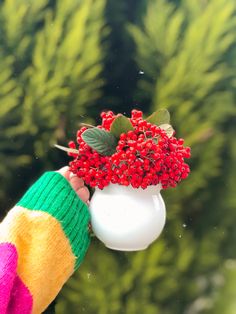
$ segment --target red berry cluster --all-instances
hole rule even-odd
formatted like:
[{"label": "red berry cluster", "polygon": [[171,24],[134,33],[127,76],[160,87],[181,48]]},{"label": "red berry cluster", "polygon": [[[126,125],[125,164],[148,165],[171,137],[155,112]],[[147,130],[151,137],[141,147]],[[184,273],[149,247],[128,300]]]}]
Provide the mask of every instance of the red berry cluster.
[{"label": "red berry cluster", "polygon": [[[175,138],[174,136],[168,137],[165,131],[159,127],[144,120],[142,112],[137,110],[132,110],[130,121],[135,129],[121,134],[114,154],[110,156],[103,156],[99,154],[85,143],[80,135],[87,129],[84,127],[77,132],[77,142],[79,145],[79,154],[69,154],[75,158],[70,163],[70,170],[75,173],[85,181],[88,185],[102,189],[110,183],[123,185],[126,186],[130,185],[134,188],[146,188],[150,185],[156,185],[160,183],[163,188],[174,187],[183,179],[187,177],[190,171],[189,167],[184,161],[185,158],[190,158],[190,147],[183,147],[184,140]],[[117,116],[110,111],[101,113],[102,121],[102,125],[99,127],[109,131],[112,123]],[[76,144],[70,141],[69,148],[76,148]]]},{"label": "red berry cluster", "polygon": [[[87,144],[83,140],[81,134],[88,128],[82,127],[77,133],[77,142],[79,146],[78,153],[79,154],[69,153],[70,156],[74,157],[74,160],[69,163],[70,167],[70,171],[76,174],[84,180],[86,184],[92,187],[97,187],[101,189],[109,184],[112,176],[112,171],[111,164],[109,156],[103,156],[98,153],[94,150]],[[69,142],[69,147],[75,149],[76,145],[73,141]]]},{"label": "red berry cluster", "polygon": [[109,131],[112,123],[118,115],[113,115],[115,114],[111,111],[107,111],[109,112],[102,112],[100,116],[101,116],[102,120],[102,125],[101,125],[105,130]]}]

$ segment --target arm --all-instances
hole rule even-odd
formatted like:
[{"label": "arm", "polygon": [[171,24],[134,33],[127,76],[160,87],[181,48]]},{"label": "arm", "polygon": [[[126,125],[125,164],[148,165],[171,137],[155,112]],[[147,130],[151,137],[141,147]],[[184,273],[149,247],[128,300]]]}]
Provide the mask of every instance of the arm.
[{"label": "arm", "polygon": [[88,248],[90,242],[90,238],[88,230],[88,225],[90,218],[87,206],[77,195],[69,183],[60,173],[54,172],[47,172],[32,186],[18,203],[8,214],[4,220],[0,225],[0,313],[41,313],[50,303],[56,296],[66,281],[80,265]]}]

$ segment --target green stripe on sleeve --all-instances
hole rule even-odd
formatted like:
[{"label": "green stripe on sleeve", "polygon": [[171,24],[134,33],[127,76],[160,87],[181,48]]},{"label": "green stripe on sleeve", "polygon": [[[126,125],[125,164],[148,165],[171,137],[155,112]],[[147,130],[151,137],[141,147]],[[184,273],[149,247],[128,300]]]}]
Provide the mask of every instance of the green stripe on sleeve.
[{"label": "green stripe on sleeve", "polygon": [[16,205],[24,207],[30,210],[40,210],[48,213],[59,221],[66,235],[70,242],[73,252],[76,257],[76,261],[75,270],[80,265],[85,255],[90,243],[90,237],[88,229],[88,224],[90,220],[90,214],[87,206],[77,195],[67,180],[60,174],[56,172],[46,172],[38,181],[37,180]]}]

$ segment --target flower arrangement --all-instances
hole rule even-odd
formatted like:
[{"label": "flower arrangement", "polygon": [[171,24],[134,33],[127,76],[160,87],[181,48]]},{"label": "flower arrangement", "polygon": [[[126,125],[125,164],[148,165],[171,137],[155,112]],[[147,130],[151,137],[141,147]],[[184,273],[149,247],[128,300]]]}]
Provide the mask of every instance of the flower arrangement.
[{"label": "flower arrangement", "polygon": [[[116,115],[111,111],[101,113],[102,123],[96,127],[85,124],[77,131],[77,144],[73,141],[69,142],[69,148],[65,149],[73,159],[69,164],[71,171],[83,179],[87,185],[101,189],[111,184],[116,184],[145,189],[151,185],[161,184],[162,188],[176,187],[179,182],[187,177],[190,171],[189,165],[185,163],[185,158],[190,158],[190,147],[183,147],[184,139],[178,139],[174,136],[175,132],[170,124],[170,117],[169,113],[166,109],[162,109],[155,112],[145,119],[141,110],[132,110],[130,118],[120,114]],[[55,146],[63,149],[60,145]]]}]

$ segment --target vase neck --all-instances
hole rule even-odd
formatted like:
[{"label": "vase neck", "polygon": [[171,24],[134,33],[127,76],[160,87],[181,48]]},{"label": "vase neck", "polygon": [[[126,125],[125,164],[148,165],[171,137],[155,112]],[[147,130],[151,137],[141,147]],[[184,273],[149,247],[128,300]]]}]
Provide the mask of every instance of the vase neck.
[{"label": "vase neck", "polygon": [[151,195],[155,195],[159,193],[160,193],[161,189],[162,189],[161,184],[148,186],[146,189],[138,188],[134,188],[131,186],[124,186],[117,184],[110,184],[101,191],[103,191],[110,194],[128,194],[133,193],[131,194]]}]

